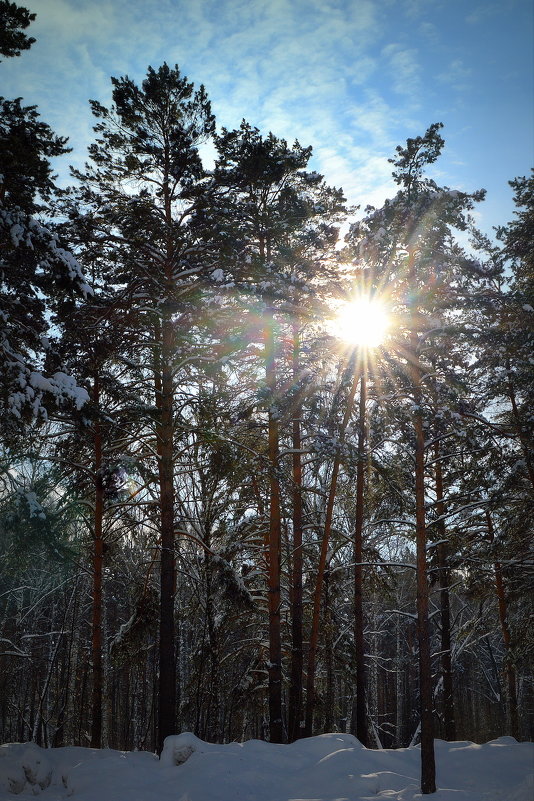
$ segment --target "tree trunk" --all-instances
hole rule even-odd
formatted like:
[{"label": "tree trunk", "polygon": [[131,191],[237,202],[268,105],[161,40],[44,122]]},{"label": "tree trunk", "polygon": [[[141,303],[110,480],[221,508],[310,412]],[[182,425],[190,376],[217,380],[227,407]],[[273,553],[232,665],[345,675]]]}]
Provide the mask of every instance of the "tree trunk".
[{"label": "tree trunk", "polygon": [[367,722],[366,699],[365,654],[363,606],[363,568],[362,564],[363,554],[364,487],[365,469],[365,441],[367,381],[367,365],[364,363],[360,383],[359,421],[358,426],[358,457],[356,483],[356,514],[354,538],[354,639],[356,670],[356,687],[354,717],[354,733],[361,743],[367,747],[369,743]]},{"label": "tree trunk", "polygon": [[325,521],[319,562],[314,593],[312,620],[308,656],[308,663],[306,687],[305,736],[310,737],[313,732],[313,718],[315,699],[315,681],[316,655],[319,631],[320,611],[323,583],[332,524],[334,503],[337,487],[337,482],[341,460],[341,450],[344,440],[346,429],[352,413],[358,381],[359,372],[355,370],[342,424],[337,451],[334,460],[325,517]]},{"label": "tree trunk", "polygon": [[[419,344],[417,331],[412,328],[410,335],[409,364],[412,382],[414,406],[413,421],[415,440],[415,485],[416,533],[417,632],[419,660],[420,719],[421,723],[421,794],[430,794],[436,792],[434,741],[432,678],[431,665],[429,606],[429,592],[427,575],[424,466],[425,452],[422,401],[422,370],[419,355]],[[408,285],[415,289],[415,251],[410,247],[408,254]],[[416,310],[412,304],[412,315]],[[416,324],[414,319],[411,326]]]},{"label": "tree trunk", "polygon": [[419,654],[419,676],[421,735],[421,794],[430,794],[436,792],[435,775],[432,678],[431,667],[429,608],[429,593],[427,576],[424,472],[424,435],[422,413],[421,369],[417,353],[418,345],[416,335],[412,335],[412,372],[415,408],[413,421],[415,434],[415,490],[416,512],[416,555],[417,577],[417,634]]},{"label": "tree trunk", "polygon": [[334,665],[333,654],[334,650],[333,641],[333,624],[331,603],[330,582],[330,567],[328,565],[325,571],[324,586],[324,615],[325,623],[324,630],[325,652],[325,681],[324,704],[324,732],[327,733],[333,731],[335,706],[334,677]]},{"label": "tree trunk", "polygon": [[404,719],[403,715],[404,709],[404,675],[403,650],[401,647],[401,636],[400,615],[396,616],[396,637],[395,644],[396,652],[395,693],[396,702],[395,713],[395,747],[400,749],[404,744]]},{"label": "tree trunk", "polygon": [[270,488],[269,529],[266,555],[268,570],[269,653],[268,678],[269,734],[270,742],[277,743],[283,742],[281,666],[281,614],[280,610],[281,598],[280,575],[281,535],[280,491],[278,474],[279,464],[279,441],[278,410],[276,404],[276,394],[277,384],[275,355],[274,312],[270,310],[270,317],[265,329],[264,338],[266,382],[269,393],[268,432],[269,484]]},{"label": "tree trunk", "polygon": [[448,565],[448,547],[446,542],[445,511],[443,479],[440,458],[440,451],[439,442],[435,443],[435,481],[437,501],[436,506],[436,511],[438,518],[436,529],[438,542],[437,551],[440,594],[441,651],[441,669],[443,684],[443,716],[445,740],[450,741],[456,740],[456,731],[454,707],[451,637],[450,604],[450,571]]},{"label": "tree trunk", "polygon": [[157,428],[157,442],[160,500],[161,551],[160,572],[160,628],[159,651],[158,725],[158,749],[160,753],[166,737],[175,733],[176,717],[176,672],[174,606],[176,577],[175,572],[173,459],[173,398],[172,353],[173,337],[172,324],[169,318],[164,318],[161,327],[161,341],[160,380],[156,382],[156,404],[159,410],[159,422]]},{"label": "tree trunk", "polygon": [[519,438],[523,452],[528,473],[531,485],[534,491],[534,465],[532,459],[532,450],[525,435],[525,430],[521,418],[517,404],[515,389],[511,377],[511,367],[510,360],[506,359],[506,365],[508,380],[508,393],[512,407],[512,411],[516,426],[517,434]]},{"label": "tree trunk", "polygon": [[[102,435],[100,423],[97,418],[94,429],[95,477],[94,533],[93,568],[92,630],[92,715],[90,744],[92,748],[100,748],[102,744],[102,709],[103,687],[102,651],[102,595],[103,587],[102,583],[104,550],[103,531],[103,522],[104,494],[102,470]],[[93,390],[93,401],[99,414],[100,393],[99,380],[95,374]]]},{"label": "tree trunk", "polygon": [[221,742],[220,717],[220,696],[219,692],[220,678],[219,647],[215,615],[215,602],[213,586],[213,556],[211,552],[211,537],[210,532],[206,531],[204,539],[205,544],[204,559],[206,575],[206,618],[208,633],[209,656],[210,662],[210,674],[208,696],[208,705],[206,727],[208,735],[209,742]]},{"label": "tree trunk", "polygon": [[159,361],[155,375],[156,405],[159,411],[157,435],[158,470],[159,476],[161,544],[160,580],[159,682],[158,691],[158,752],[162,751],[165,738],[175,733],[176,717],[176,652],[174,612],[176,583],[174,517],[174,421],[173,415],[174,383],[173,366],[175,355],[175,340],[171,308],[175,301],[173,272],[175,258],[173,228],[171,164],[170,146],[166,142],[162,186],[166,229],[164,297],[168,305],[163,307],[160,334]]},{"label": "tree trunk", "polygon": [[[508,609],[501,564],[497,560],[494,565],[496,593],[498,601],[499,616],[502,634],[506,652],[504,669],[507,698],[507,705],[509,734],[519,740],[520,732],[516,674],[512,652],[512,637],[508,622]],[[494,533],[493,522],[490,512],[486,510],[486,518],[490,540],[494,542]]]},{"label": "tree trunk", "polygon": [[291,743],[301,736],[303,668],[303,609],[302,602],[303,580],[302,528],[303,524],[302,509],[302,484],[301,443],[301,422],[302,406],[298,385],[300,372],[299,365],[299,339],[298,326],[295,322],[293,326],[293,379],[297,393],[297,397],[292,422],[292,467],[293,489],[292,495],[293,507],[292,579],[291,584],[291,632],[292,636],[291,665],[288,712],[288,739]]}]

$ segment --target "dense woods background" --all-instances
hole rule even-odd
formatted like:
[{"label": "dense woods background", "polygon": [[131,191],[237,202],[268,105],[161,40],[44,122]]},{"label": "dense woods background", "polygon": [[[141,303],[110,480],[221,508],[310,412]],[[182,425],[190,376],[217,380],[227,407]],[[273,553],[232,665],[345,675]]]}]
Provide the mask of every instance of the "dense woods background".
[{"label": "dense woods background", "polygon": [[[96,135],[85,170],[74,172],[71,190],[56,187],[49,160],[68,149],[30,106],[2,98],[0,125],[1,356],[0,547],[0,737],[5,741],[158,749],[167,734],[186,729],[214,743],[261,737],[281,742],[324,731],[351,731],[370,747],[396,747],[431,738],[486,740],[504,733],[529,740],[534,729],[532,551],[534,468],[532,455],[534,178],[512,180],[518,212],[490,240],[475,228],[472,211],[485,195],[440,187],[430,176],[444,144],[439,123],[398,147],[391,161],[398,192],[379,209],[348,209],[342,192],[308,169],[311,149],[261,132],[244,121],[235,130],[217,129],[206,92],[164,63],[139,84],[127,77],[112,78],[113,102],[109,108],[92,101]],[[373,350],[343,344],[325,324],[336,302],[362,295],[381,297],[392,314],[388,338]],[[33,15],[4,0],[0,52],[11,57],[32,44],[24,32]],[[201,157],[207,142],[215,147],[215,163],[208,168]]]}]

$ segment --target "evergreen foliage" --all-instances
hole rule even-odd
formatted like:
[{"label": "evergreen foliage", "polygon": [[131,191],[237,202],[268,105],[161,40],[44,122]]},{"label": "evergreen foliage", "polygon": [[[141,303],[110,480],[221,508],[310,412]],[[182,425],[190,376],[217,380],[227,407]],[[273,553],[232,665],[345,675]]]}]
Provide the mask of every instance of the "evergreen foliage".
[{"label": "evergreen foliage", "polygon": [[[85,294],[89,291],[78,263],[46,223],[47,203],[56,193],[50,159],[67,152],[66,139],[56,136],[47,124],[40,120],[35,106],[23,107],[20,98],[12,101],[0,97],[0,266],[2,277],[2,297],[0,312],[1,431],[6,442],[12,441],[33,421],[47,419],[48,411],[68,402],[81,406],[87,397],[64,370],[55,353],[49,335],[49,321],[56,297],[75,292]],[[16,33],[15,26],[25,27],[34,16],[10,3],[3,3],[5,14],[5,54],[14,56],[13,48],[30,47],[31,41]]]},{"label": "evergreen foliage", "polygon": [[7,57],[19,56],[22,50],[29,49],[36,40],[32,37],[28,37],[24,31],[36,17],[36,14],[30,12],[25,8],[7,0],[0,0],[0,55]]},{"label": "evergreen foliage", "polygon": [[[5,567],[0,586],[0,723],[3,739],[159,749],[165,736],[183,728],[219,743],[253,737],[282,741],[330,729],[355,730],[368,746],[402,746],[422,737],[422,792],[433,792],[432,736],[473,739],[531,735],[534,707],[530,598],[533,500],[532,268],[533,178],[512,180],[518,211],[494,243],[475,229],[472,212],[485,194],[441,187],[431,173],[444,145],[440,122],[398,147],[392,160],[396,195],[355,221],[341,191],[308,168],[312,150],[249,125],[217,131],[207,94],[165,63],[138,84],[127,76],[112,79],[112,104],[92,103],[96,134],[85,169],[74,171],[75,186],[62,193],[55,186],[51,160],[68,148],[22,99],[0,101],[1,399],[0,542]],[[324,325],[334,303],[359,294],[381,297],[392,312],[389,335],[374,351],[340,347]],[[0,52],[13,56],[32,43],[23,32],[34,15],[3,1],[7,19]],[[216,153],[212,170],[202,163],[202,145],[212,142]],[[339,229],[350,215],[351,227],[341,250]]]}]

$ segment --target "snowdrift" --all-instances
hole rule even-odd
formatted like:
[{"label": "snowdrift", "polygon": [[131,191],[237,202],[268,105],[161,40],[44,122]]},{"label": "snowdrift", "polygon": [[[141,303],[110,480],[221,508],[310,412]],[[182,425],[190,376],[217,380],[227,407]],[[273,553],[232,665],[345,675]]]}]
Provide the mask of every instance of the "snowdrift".
[{"label": "snowdrift", "polygon": [[503,737],[483,745],[466,742],[436,741],[437,794],[423,797],[419,792],[419,748],[375,751],[366,749],[350,734],[328,734],[286,745],[276,745],[258,741],[217,745],[205,743],[188,732],[167,738],[161,760],[147,752],[124,752],[72,747],[45,750],[33,744],[9,744],[0,746],[0,801],[11,801],[15,798],[43,796],[44,801],[72,798],[76,801],[378,801],[414,801],[425,797],[434,801],[531,801],[534,797],[534,743],[516,743],[513,738]]}]

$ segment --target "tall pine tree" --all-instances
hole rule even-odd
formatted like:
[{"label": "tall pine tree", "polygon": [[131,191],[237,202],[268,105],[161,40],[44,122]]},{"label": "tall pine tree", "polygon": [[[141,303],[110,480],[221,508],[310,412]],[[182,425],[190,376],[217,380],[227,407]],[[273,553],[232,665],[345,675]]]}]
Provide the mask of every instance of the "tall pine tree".
[{"label": "tall pine tree", "polygon": [[194,354],[190,333],[197,321],[199,291],[213,270],[195,214],[202,198],[205,175],[197,147],[211,136],[215,123],[204,88],[196,89],[178,70],[165,64],[156,70],[150,67],[141,87],[128,77],[112,78],[113,106],[109,109],[97,102],[90,103],[97,122],[95,130],[99,138],[88,148],[92,162],[84,171],[74,173],[81,185],[75,196],[83,209],[79,223],[89,220],[95,238],[103,243],[107,260],[108,282],[116,292],[112,312],[122,316],[121,330],[133,332],[126,350],[133,372],[144,377],[138,413],[144,417],[147,434],[154,437],[160,520],[160,614],[158,714],[158,746],[161,750],[165,737],[176,731],[175,568],[174,434],[177,417],[176,393]]}]

